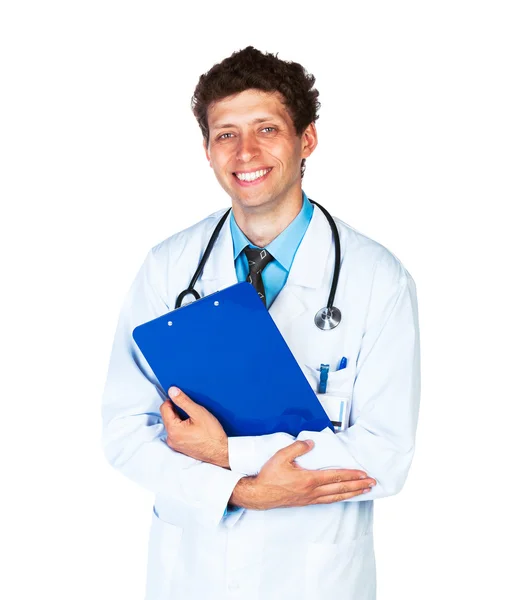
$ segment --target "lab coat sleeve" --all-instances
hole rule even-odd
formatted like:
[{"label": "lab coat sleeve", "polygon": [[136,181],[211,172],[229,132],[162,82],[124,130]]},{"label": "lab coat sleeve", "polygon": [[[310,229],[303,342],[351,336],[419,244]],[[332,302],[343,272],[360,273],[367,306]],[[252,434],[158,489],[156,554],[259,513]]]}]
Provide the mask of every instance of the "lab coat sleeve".
[{"label": "lab coat sleeve", "polygon": [[[417,300],[415,284],[410,275],[395,258],[387,255],[375,268],[372,291],[367,312],[366,324],[358,355],[349,427],[336,435],[328,428],[321,432],[302,432],[295,438],[299,440],[312,439],[315,443],[314,449],[296,460],[300,466],[310,469],[342,468],[363,470],[378,481],[370,493],[350,499],[354,501],[368,500],[392,495],[400,491],[404,484],[413,457],[420,396],[420,356]],[[229,438],[229,458],[231,469],[251,475],[256,474],[267,460],[276,452],[294,441],[292,436],[282,433],[254,437]]]},{"label": "lab coat sleeve", "polygon": [[165,508],[166,519],[182,527],[191,519],[208,526],[216,526],[221,522],[229,499],[236,484],[243,475],[230,470],[196,460],[173,450],[166,444],[166,433],[160,416],[160,405],[167,397],[132,338],[132,331],[136,326],[166,313],[170,310],[163,298],[161,283],[159,291],[159,275],[166,266],[166,254],[157,246],[150,251],[136,277],[123,304],[114,340],[103,398],[102,409],[103,426],[102,441],[105,455],[110,464],[126,476],[154,493],[159,506]]}]

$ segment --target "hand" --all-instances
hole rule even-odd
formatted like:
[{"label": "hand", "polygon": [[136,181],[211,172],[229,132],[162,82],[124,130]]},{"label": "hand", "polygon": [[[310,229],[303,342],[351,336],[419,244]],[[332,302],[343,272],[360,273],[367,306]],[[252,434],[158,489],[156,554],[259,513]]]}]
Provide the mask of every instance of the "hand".
[{"label": "hand", "polygon": [[196,403],[176,387],[172,387],[167,391],[174,403],[184,410],[190,417],[183,421],[174,409],[170,401],[166,400],[160,407],[160,411],[167,434],[167,444],[173,449],[195,459],[217,465],[229,469],[228,450],[228,440],[223,428],[217,419],[208,410]]},{"label": "hand", "polygon": [[295,463],[295,459],[311,450],[314,444],[313,440],[298,441],[280,450],[265,463],[257,476],[240,479],[230,498],[230,504],[252,509],[263,510],[281,507],[304,506],[312,504],[327,504],[345,500],[369,491],[377,483],[363,471],[344,469],[310,470],[304,469]]}]

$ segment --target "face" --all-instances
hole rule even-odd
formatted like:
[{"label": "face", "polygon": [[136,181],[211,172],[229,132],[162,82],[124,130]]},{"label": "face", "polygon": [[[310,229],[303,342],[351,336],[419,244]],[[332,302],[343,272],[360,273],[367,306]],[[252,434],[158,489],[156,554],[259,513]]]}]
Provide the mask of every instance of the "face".
[{"label": "face", "polygon": [[273,208],[279,203],[297,202],[301,195],[301,161],[312,153],[317,143],[315,124],[310,124],[301,136],[297,136],[292,119],[282,101],[279,92],[271,93],[250,89],[212,104],[208,107],[209,144],[204,143],[207,158],[220,184],[239,208],[244,211],[251,212]]}]

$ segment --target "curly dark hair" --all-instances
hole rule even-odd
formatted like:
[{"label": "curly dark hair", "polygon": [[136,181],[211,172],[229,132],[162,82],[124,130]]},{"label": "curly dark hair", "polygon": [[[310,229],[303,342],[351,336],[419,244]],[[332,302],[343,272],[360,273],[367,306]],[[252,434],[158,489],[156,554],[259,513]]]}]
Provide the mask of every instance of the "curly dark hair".
[{"label": "curly dark hair", "polygon": [[[307,72],[299,63],[282,60],[272,53],[263,53],[252,46],[248,46],[215,65],[206,73],[201,75],[191,100],[191,107],[200,127],[203,137],[208,145],[209,137],[207,111],[210,104],[249,89],[257,89],[267,92],[279,92],[292,119],[297,135],[302,135],[308,125],[318,119],[318,112],[320,105],[318,98],[319,93],[313,86],[316,78]],[[305,160],[304,158],[301,165],[301,176],[303,176]]]}]

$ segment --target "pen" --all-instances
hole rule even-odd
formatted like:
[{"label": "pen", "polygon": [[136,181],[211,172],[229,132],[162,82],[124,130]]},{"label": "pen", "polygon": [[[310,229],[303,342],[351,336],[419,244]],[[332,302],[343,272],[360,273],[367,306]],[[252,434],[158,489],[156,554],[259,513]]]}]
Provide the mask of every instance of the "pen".
[{"label": "pen", "polygon": [[340,362],[338,370],[340,370],[346,368],[347,364],[347,358],[343,356]]}]

